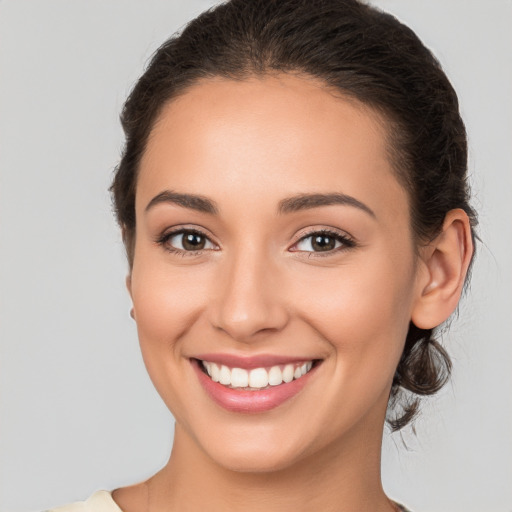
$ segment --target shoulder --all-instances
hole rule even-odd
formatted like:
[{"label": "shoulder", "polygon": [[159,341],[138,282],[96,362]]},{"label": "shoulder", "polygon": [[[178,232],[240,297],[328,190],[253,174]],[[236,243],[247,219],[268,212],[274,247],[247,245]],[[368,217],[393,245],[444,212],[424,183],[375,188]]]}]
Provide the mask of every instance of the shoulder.
[{"label": "shoulder", "polygon": [[51,509],[44,512],[122,512],[122,511],[113,499],[111,493],[107,491],[97,491],[86,500],[84,501],[71,503],[66,505]]}]

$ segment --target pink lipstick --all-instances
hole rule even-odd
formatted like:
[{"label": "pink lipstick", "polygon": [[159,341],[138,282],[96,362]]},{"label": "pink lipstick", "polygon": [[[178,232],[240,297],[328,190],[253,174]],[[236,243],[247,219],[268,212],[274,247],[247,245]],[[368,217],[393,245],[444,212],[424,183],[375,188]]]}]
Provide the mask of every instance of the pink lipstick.
[{"label": "pink lipstick", "polygon": [[[243,358],[236,356],[206,354],[198,358],[191,358],[190,361],[203,388],[209,397],[220,406],[229,411],[243,413],[258,413],[268,411],[277,407],[298,394],[316,372],[318,365],[311,365],[304,359],[264,355],[247,358]],[[290,370],[292,364],[295,369],[295,378],[289,375],[286,379],[286,369],[283,373],[285,380],[276,385],[266,385],[261,389],[245,389],[241,387],[235,387],[225,383],[217,382],[207,374],[203,364],[199,359],[206,361],[210,364],[214,363],[240,369],[250,370],[250,369],[281,366]]]}]

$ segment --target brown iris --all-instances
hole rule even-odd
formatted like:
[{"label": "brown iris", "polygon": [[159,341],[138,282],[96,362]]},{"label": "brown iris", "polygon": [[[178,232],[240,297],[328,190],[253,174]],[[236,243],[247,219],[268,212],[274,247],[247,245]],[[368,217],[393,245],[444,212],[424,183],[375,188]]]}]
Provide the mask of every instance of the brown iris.
[{"label": "brown iris", "polygon": [[336,241],[333,237],[319,234],[312,237],[311,245],[315,251],[325,251],[334,250]]},{"label": "brown iris", "polygon": [[193,251],[194,250],[200,250],[204,248],[206,243],[205,237],[196,233],[192,233],[183,233],[182,237],[182,244],[184,249]]}]

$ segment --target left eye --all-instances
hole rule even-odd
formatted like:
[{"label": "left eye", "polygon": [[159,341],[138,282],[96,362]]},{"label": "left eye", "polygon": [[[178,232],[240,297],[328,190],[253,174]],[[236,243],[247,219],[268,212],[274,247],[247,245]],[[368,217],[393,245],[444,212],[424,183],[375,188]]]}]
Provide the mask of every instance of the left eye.
[{"label": "left eye", "polygon": [[335,250],[343,246],[351,246],[353,245],[350,240],[338,234],[326,232],[316,232],[302,238],[294,247],[299,251],[316,252],[326,252]]}]

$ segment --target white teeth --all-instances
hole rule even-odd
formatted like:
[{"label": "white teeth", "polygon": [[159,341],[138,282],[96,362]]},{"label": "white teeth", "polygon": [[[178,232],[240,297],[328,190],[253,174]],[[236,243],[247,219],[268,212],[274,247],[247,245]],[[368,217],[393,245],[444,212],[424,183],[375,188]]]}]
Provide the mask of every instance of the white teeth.
[{"label": "white teeth", "polygon": [[283,382],[288,383],[292,381],[294,377],[294,368],[292,364],[289,364],[284,367],[283,374]]},{"label": "white teeth", "polygon": [[231,373],[228,367],[222,365],[220,369],[219,376],[219,382],[224,385],[230,385],[231,383]]},{"label": "white teeth", "polygon": [[268,373],[268,383],[272,386],[274,386],[282,384],[283,380],[283,374],[279,366],[273,366]]},{"label": "white teeth", "polygon": [[269,383],[269,375],[267,371],[263,368],[257,368],[251,370],[249,374],[249,386],[255,388],[262,388],[266,387]]},{"label": "white teeth", "polygon": [[209,370],[208,372],[214,382],[219,382],[220,376],[220,370],[216,363],[210,363],[209,365],[211,370],[211,374]]},{"label": "white teeth", "polygon": [[239,368],[233,368],[231,371],[231,387],[247,387],[249,384],[249,375],[247,370]]},{"label": "white teeth", "polygon": [[283,367],[278,365],[268,368],[255,368],[249,371],[241,368],[232,368],[207,361],[202,361],[203,366],[213,381],[234,388],[244,388],[248,390],[256,390],[265,388],[269,386],[276,386],[283,383],[288,383],[295,379],[298,379],[310,371],[313,365],[313,361],[309,361],[297,366],[293,364],[288,364]]}]

